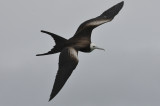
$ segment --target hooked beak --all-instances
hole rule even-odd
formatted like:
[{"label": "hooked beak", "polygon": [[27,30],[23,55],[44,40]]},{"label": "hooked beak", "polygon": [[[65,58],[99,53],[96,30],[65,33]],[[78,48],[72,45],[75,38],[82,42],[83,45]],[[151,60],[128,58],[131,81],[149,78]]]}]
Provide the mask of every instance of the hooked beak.
[{"label": "hooked beak", "polygon": [[96,46],[95,49],[104,50],[105,52],[105,49],[101,48]]}]

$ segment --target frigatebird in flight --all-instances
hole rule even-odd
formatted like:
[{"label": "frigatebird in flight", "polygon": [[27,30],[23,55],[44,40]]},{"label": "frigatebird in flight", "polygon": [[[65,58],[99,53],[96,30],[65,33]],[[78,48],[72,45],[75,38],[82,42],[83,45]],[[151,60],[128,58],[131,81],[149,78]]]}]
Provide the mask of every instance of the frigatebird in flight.
[{"label": "frigatebird in flight", "polygon": [[90,52],[96,49],[105,50],[102,48],[97,47],[94,43],[91,42],[91,36],[92,30],[98,26],[107,22],[110,22],[119,12],[122,8],[124,3],[123,1],[119,3],[118,3],[102,13],[101,15],[97,17],[86,21],[81,24],[74,35],[74,36],[69,39],[66,39],[55,34],[47,31],[42,30],[41,32],[44,33],[49,34],[55,41],[55,45],[49,52],[41,54],[37,54],[36,56],[40,56],[53,54],[58,53],[60,52],[59,61],[59,66],[58,70],[53,87],[50,97],[49,101],[53,99],[58,93],[62,88],[70,76],[73,71],[76,67],[79,61],[78,56],[78,51],[85,52]]}]

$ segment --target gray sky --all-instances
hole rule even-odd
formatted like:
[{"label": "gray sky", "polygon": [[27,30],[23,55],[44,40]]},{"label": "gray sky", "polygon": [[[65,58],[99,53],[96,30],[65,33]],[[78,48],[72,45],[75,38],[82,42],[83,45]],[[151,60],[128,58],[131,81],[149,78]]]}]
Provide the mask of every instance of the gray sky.
[{"label": "gray sky", "polygon": [[95,29],[94,30],[92,36],[92,42],[106,49],[106,52],[96,50],[89,54],[83,53],[78,54],[80,62],[63,88],[57,96],[50,102],[48,101],[54,81],[58,66],[58,58],[59,54],[48,56],[38,57],[34,56],[39,53],[43,53],[51,49],[54,43],[50,36],[40,33],[40,30],[46,30],[60,35],[66,38],[73,36],[78,26],[84,21],[97,16],[120,1],[120,0],[71,0],[64,1],[60,0],[0,0],[0,46],[1,50],[0,61],[0,106],[156,106],[160,105],[160,29],[160,21],[159,23],[160,16],[159,12],[160,8],[160,1],[156,0],[126,0],[123,8],[114,20]]}]

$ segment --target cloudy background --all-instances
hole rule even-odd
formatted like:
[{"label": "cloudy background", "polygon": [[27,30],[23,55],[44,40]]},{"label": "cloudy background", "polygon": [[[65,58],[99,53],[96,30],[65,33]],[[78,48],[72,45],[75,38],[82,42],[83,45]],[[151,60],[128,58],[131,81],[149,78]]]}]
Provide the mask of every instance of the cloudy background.
[{"label": "cloudy background", "polygon": [[54,81],[58,66],[58,60],[59,54],[51,55],[50,56],[36,57],[35,55],[39,53],[43,53],[51,49],[54,43],[50,36],[41,33],[40,30],[45,30],[53,32],[69,39],[75,32],[78,26],[84,21],[97,16],[110,7],[121,1],[119,0],[66,0],[68,1],[60,0],[1,0],[0,3],[0,106],[156,106],[160,105],[160,25],[160,5],[159,7],[160,1],[156,0],[126,0],[123,8],[113,21],[103,25],[95,29],[92,34],[92,42],[106,49],[106,52],[96,50],[89,54],[79,53],[79,57],[80,61],[77,67],[74,71],[66,84],[58,95],[50,102],[48,101]]}]

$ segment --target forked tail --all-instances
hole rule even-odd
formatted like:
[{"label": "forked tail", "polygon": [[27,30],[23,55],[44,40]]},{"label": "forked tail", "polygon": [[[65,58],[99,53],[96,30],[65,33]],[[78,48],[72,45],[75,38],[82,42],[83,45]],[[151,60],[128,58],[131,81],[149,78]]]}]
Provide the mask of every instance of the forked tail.
[{"label": "forked tail", "polygon": [[47,31],[41,30],[42,33],[45,33],[51,36],[54,40],[56,45],[52,48],[49,52],[41,54],[37,54],[36,56],[39,56],[48,55],[60,52],[64,47],[64,43],[68,40],[64,38],[52,33]]}]

